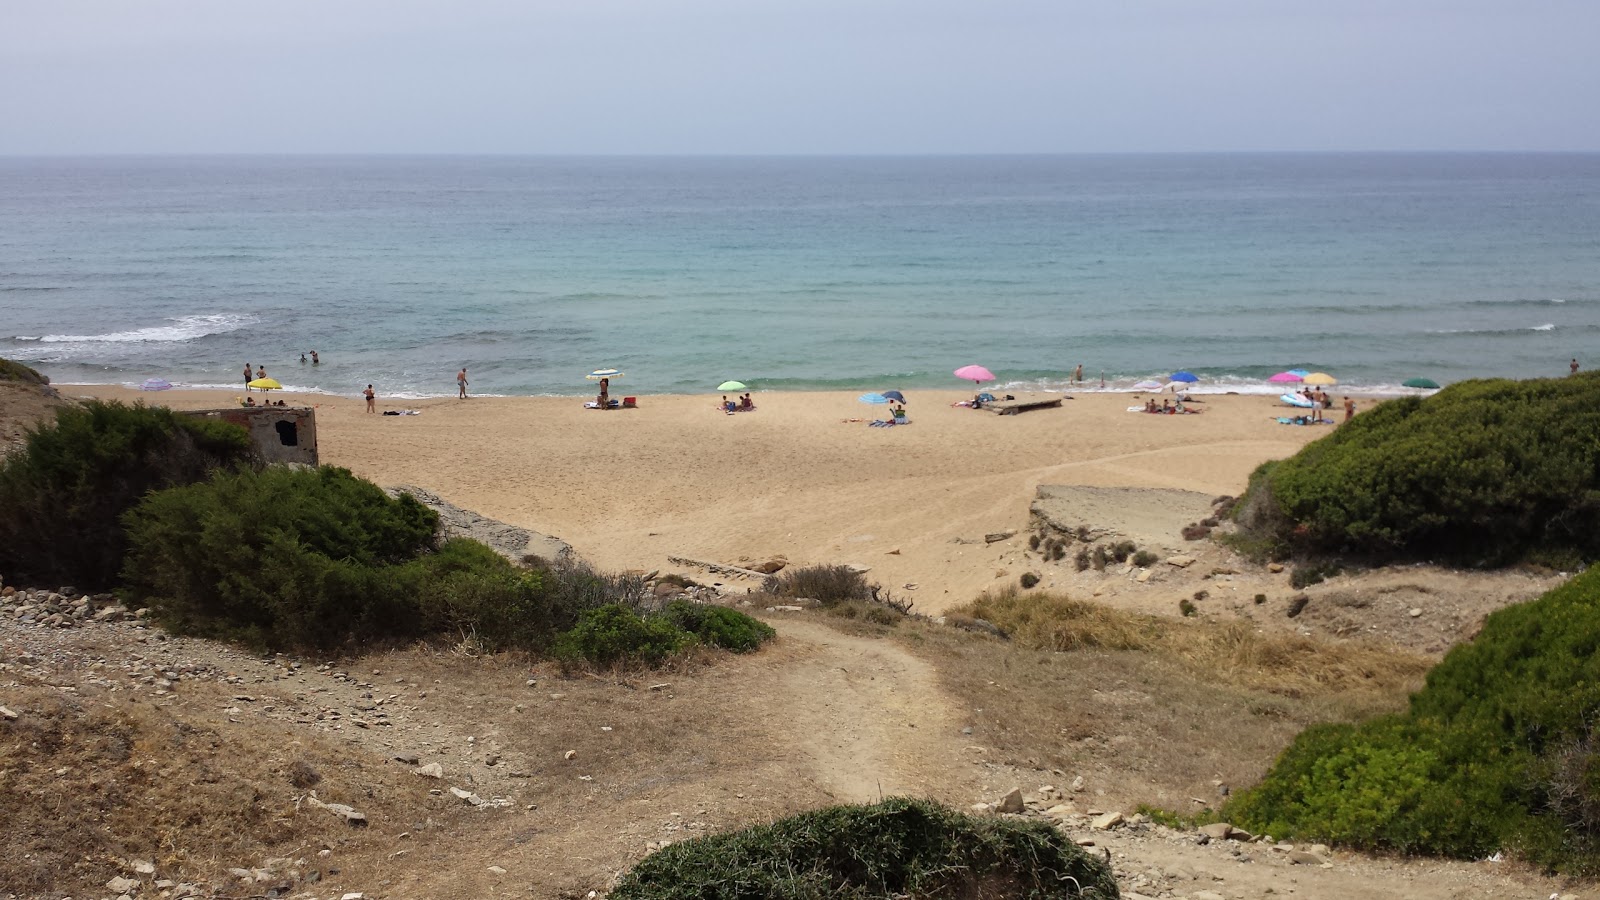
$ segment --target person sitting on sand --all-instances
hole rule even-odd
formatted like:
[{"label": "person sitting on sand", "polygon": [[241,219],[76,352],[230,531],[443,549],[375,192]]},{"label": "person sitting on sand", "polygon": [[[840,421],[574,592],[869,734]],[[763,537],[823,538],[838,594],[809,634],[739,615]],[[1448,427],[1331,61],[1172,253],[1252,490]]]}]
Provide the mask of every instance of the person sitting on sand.
[{"label": "person sitting on sand", "polygon": [[256,407],[255,398],[247,396],[244,400],[242,406],[252,407]]},{"label": "person sitting on sand", "polygon": [[1145,412],[1153,414],[1159,412],[1154,397],[1149,397],[1145,406]]},{"label": "person sitting on sand", "polygon": [[1173,412],[1170,400],[1163,397],[1161,412],[1164,414],[1170,414]]},{"label": "person sitting on sand", "polygon": [[739,409],[748,411],[755,408],[752,397],[748,392],[740,397]]},{"label": "person sitting on sand", "polygon": [[732,415],[737,409],[737,405],[734,401],[730,401],[724,394],[722,400],[721,407],[726,414]]}]

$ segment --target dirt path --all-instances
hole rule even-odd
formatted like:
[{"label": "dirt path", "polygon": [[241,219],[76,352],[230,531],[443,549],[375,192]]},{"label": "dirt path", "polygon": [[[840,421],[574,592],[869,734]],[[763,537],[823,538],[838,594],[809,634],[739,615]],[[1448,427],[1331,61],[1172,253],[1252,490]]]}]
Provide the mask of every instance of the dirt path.
[{"label": "dirt path", "polygon": [[777,743],[790,748],[806,775],[826,793],[842,802],[872,801],[892,794],[962,799],[978,788],[962,755],[961,727],[956,710],[939,686],[934,668],[891,641],[846,635],[821,624],[795,619],[778,623],[781,653],[774,654],[772,687],[777,695],[771,723]]}]

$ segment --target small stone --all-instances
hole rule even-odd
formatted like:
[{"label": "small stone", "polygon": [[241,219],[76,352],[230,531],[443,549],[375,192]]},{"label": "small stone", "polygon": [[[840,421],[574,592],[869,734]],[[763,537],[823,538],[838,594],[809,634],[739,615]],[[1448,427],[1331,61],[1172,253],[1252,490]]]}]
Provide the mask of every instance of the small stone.
[{"label": "small stone", "polygon": [[871,571],[871,567],[863,564],[856,563],[846,564],[846,568],[851,572],[857,574],[865,574]]},{"label": "small stone", "polygon": [[1319,866],[1328,861],[1324,858],[1314,853],[1296,850],[1288,852],[1287,857],[1290,863],[1294,865],[1308,865]]},{"label": "small stone", "polygon": [[1074,792],[1081,792],[1085,790],[1085,779],[1081,776],[1076,776],[1073,781],[1071,787]]},{"label": "small stone", "polygon": [[1228,823],[1222,822],[1220,823],[1213,823],[1201,826],[1198,830],[1209,838],[1216,840],[1223,840],[1228,838],[1232,832],[1232,826]]},{"label": "small stone", "polygon": [[19,718],[19,713],[5,706],[0,706],[0,717],[11,722]]},{"label": "small stone", "polygon": [[1423,616],[1423,610],[1420,608],[1409,608],[1408,615],[1413,618],[1417,618]]},{"label": "small stone", "polygon": [[344,893],[339,900],[365,900],[365,895],[361,892],[348,892],[350,893]]},{"label": "small stone", "polygon": [[970,808],[973,813],[983,814],[988,813],[993,811],[993,807],[991,804],[984,802],[974,803]]},{"label": "small stone", "polygon": [[1182,555],[1166,558],[1166,564],[1179,568],[1186,568],[1192,565],[1196,562],[1196,558],[1191,556]]},{"label": "small stone", "polygon": [[129,868],[136,873],[144,875],[154,875],[156,871],[156,867],[152,862],[145,860],[132,860],[129,865]]},{"label": "small stone", "polygon": [[996,810],[1001,813],[1009,813],[1016,814],[1024,811],[1025,805],[1020,788],[1014,788],[996,804]]},{"label": "small stone", "polygon": [[669,683],[659,683],[648,686],[650,691],[661,691],[669,689],[672,685]]},{"label": "small stone", "polygon": [[1105,813],[1093,820],[1092,827],[1096,830],[1109,830],[1116,827],[1124,822],[1124,817],[1122,813],[1113,811]]},{"label": "small stone", "polygon": [[1051,807],[1045,811],[1045,816],[1055,819],[1064,819],[1077,814],[1076,808],[1069,804],[1060,804]]},{"label": "small stone", "polygon": [[440,779],[444,778],[444,771],[441,764],[437,763],[431,763],[420,767],[414,772],[419,776]]},{"label": "small stone", "polygon": [[1192,900],[1227,900],[1223,895],[1214,891],[1206,890],[1201,890],[1189,895]]},{"label": "small stone", "polygon": [[497,875],[504,875],[508,872],[506,869],[498,865],[492,865],[486,868],[491,873]]},{"label": "small stone", "polygon": [[391,757],[394,761],[409,765],[416,765],[419,761],[419,755],[415,753],[405,752],[400,752],[395,754]]},{"label": "small stone", "polygon": [[118,894],[128,894],[138,890],[141,885],[140,881],[133,879],[119,876],[111,879],[106,883],[106,888]]},{"label": "small stone", "polygon": [[577,759],[577,751],[568,749],[564,754],[564,759],[569,761]]},{"label": "small stone", "polygon": [[1154,571],[1146,569],[1140,572],[1135,579],[1137,583],[1148,583],[1151,579]]}]

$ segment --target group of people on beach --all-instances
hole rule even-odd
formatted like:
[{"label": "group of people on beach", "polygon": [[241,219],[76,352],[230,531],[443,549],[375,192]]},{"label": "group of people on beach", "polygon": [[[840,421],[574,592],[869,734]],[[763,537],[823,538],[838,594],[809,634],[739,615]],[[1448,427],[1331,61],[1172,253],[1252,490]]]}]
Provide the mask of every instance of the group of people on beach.
[{"label": "group of people on beach", "polygon": [[755,406],[750,393],[746,393],[734,400],[730,400],[725,394],[720,405],[724,412],[731,415],[736,412],[754,410]]}]

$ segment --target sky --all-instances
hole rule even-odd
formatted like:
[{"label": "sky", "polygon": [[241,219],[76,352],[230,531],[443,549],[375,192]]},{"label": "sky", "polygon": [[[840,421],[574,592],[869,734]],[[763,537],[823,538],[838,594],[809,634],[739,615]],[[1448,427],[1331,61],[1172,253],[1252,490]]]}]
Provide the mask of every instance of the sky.
[{"label": "sky", "polygon": [[866,154],[1422,150],[1600,151],[1600,0],[454,0],[2,0],[0,9],[0,154],[247,153],[760,154]]}]

